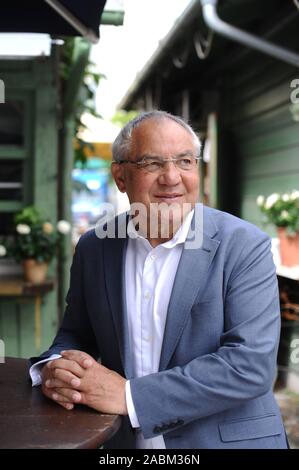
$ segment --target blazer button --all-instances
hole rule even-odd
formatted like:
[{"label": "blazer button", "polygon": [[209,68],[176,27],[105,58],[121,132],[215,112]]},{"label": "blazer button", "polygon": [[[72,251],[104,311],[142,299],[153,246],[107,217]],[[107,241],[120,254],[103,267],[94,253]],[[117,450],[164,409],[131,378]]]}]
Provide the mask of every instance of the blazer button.
[{"label": "blazer button", "polygon": [[157,434],[161,433],[162,430],[160,426],[156,426],[153,428],[153,432]]}]

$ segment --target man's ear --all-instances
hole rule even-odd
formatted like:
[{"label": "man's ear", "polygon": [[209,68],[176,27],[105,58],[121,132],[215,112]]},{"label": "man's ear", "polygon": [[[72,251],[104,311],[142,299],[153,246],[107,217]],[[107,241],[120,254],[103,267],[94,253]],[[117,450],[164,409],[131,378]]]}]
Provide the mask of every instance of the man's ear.
[{"label": "man's ear", "polygon": [[126,192],[126,188],[124,174],[124,166],[120,164],[113,162],[111,166],[111,173],[118,188],[122,193]]}]

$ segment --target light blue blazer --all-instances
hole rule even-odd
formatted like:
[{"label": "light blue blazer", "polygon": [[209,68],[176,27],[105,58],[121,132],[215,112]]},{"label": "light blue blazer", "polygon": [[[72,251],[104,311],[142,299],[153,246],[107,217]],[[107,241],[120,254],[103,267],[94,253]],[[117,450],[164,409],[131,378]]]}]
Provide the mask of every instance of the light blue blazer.
[{"label": "light blue blazer", "polygon": [[[280,331],[280,310],[276,275],[268,236],[256,227],[224,212],[203,207],[203,242],[200,248],[184,249],[179,264],[169,305],[160,362],[159,372],[140,378],[134,378],[126,319],[124,269],[126,238],[98,238],[93,230],[81,237],[77,246],[71,271],[71,280],[64,320],[50,349],[42,357],[70,348],[83,350],[101,360],[103,364],[130,379],[133,401],[144,438],[151,438],[163,433],[166,448],[211,449],[287,448],[285,433],[279,409],[272,393]],[[106,448],[135,448],[135,433],[126,416],[118,433],[106,444]],[[190,229],[195,229],[193,220]],[[32,358],[32,363],[41,358]]]}]

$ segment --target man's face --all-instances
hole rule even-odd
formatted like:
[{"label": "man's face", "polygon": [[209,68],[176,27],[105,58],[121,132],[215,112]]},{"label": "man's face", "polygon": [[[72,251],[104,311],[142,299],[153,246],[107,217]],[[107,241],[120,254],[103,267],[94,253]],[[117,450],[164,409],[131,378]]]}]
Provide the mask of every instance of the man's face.
[{"label": "man's face", "polygon": [[[151,173],[137,167],[128,163],[112,166],[112,172],[117,185],[120,191],[127,193],[130,203],[143,203],[149,211],[152,203],[176,204],[182,207],[186,203],[192,206],[198,201],[199,193],[199,181],[198,166],[196,165],[194,169],[186,171],[178,169],[173,162],[169,162],[161,171]],[[192,136],[188,131],[174,121],[167,119],[150,119],[146,120],[133,130],[132,139],[131,151],[127,158],[132,161],[136,161],[146,156],[153,156],[165,159],[170,159],[176,156],[184,154],[196,156],[196,151]]]}]

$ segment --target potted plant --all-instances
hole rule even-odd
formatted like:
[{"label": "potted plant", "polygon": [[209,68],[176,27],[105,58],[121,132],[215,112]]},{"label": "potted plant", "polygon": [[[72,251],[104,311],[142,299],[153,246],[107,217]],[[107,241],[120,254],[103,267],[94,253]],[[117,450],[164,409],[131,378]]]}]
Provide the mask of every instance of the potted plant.
[{"label": "potted plant", "polygon": [[280,247],[281,263],[286,266],[299,265],[299,190],[292,190],[294,191],[281,194],[277,193],[273,193],[267,197],[260,195],[257,199],[257,203],[265,218],[265,222],[274,224],[277,228],[277,232],[280,243]]},{"label": "potted plant", "polygon": [[56,254],[63,236],[70,232],[71,227],[69,222],[62,220],[57,223],[56,227],[48,220],[42,217],[38,209],[33,206],[30,206],[17,213],[14,219],[15,226],[15,230],[12,236],[6,238],[0,245],[0,256],[13,257],[18,263],[22,263],[23,267],[25,280],[35,283],[40,283],[44,281],[46,277],[49,263]]}]

